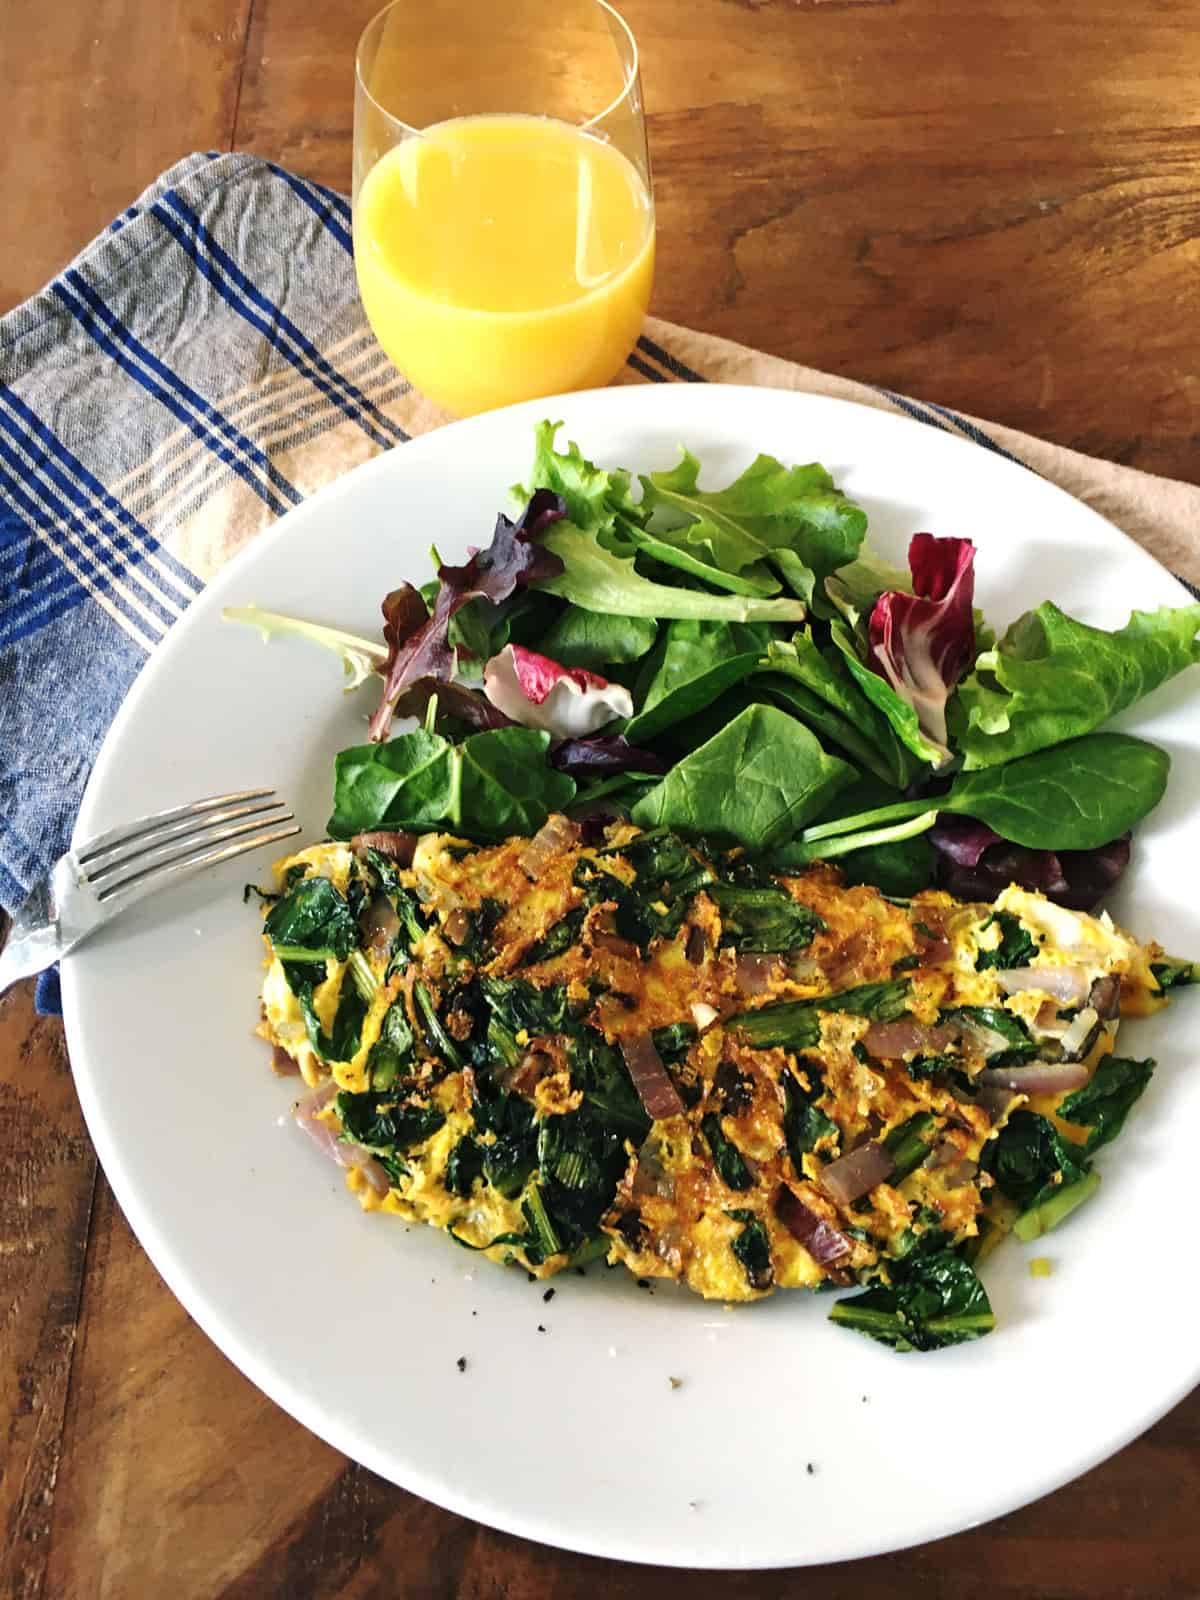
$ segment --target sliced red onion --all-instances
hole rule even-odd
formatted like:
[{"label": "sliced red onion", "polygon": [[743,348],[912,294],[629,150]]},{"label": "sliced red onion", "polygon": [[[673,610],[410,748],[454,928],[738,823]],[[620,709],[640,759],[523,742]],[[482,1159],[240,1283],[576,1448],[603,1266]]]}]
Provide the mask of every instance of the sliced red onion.
[{"label": "sliced red onion", "polygon": [[641,959],[638,947],[631,941],[625,939],[614,933],[601,930],[591,935],[592,945],[605,950],[611,954],[625,960],[637,962]]},{"label": "sliced red onion", "polygon": [[550,816],[518,857],[518,865],[529,878],[535,879],[540,875],[550,860],[573,846],[579,838],[579,827],[564,815],[556,813]]},{"label": "sliced red onion", "polygon": [[319,1113],[326,1109],[338,1092],[338,1084],[331,1079],[306,1095],[293,1106],[292,1116],[297,1124],[313,1141],[325,1156],[345,1169],[359,1169],[377,1194],[386,1195],[391,1185],[387,1173],[368,1149],[356,1143],[340,1139],[335,1129],[319,1118]]},{"label": "sliced red onion", "polygon": [[1099,1035],[1101,1023],[1096,1009],[1090,1004],[1078,1012],[1061,1037],[1062,1059],[1067,1062],[1076,1062],[1086,1058]]},{"label": "sliced red onion", "polygon": [[789,1187],[781,1186],[775,1200],[775,1211],[780,1221],[820,1266],[832,1266],[852,1253],[852,1242],[842,1233],[827,1222],[808,1206]]},{"label": "sliced red onion", "polygon": [[1054,966],[1046,965],[997,970],[996,977],[1000,987],[1008,995],[1031,990],[1041,991],[1053,996],[1065,1005],[1074,1006],[1081,1004],[1087,996],[1089,987],[1086,970],[1076,966]]},{"label": "sliced red onion", "polygon": [[300,1073],[299,1063],[291,1056],[283,1046],[277,1044],[272,1047],[272,1068],[278,1076],[293,1076]]},{"label": "sliced red onion", "polygon": [[692,925],[689,929],[685,946],[685,956],[688,962],[693,965],[698,965],[703,963],[707,949],[707,940],[703,929],[697,925]]},{"label": "sliced red onion", "polygon": [[1107,974],[1099,977],[1094,981],[1088,998],[1089,1005],[1095,1009],[1100,1019],[1107,1021],[1119,1016],[1121,993],[1120,977],[1114,974]]},{"label": "sliced red onion", "polygon": [[963,1159],[950,1171],[946,1175],[944,1180],[945,1186],[948,1190],[960,1188],[971,1182],[977,1175],[979,1171],[978,1163],[970,1159]]},{"label": "sliced red onion", "polygon": [[976,1103],[994,1125],[1002,1119],[1018,1096],[1005,1087],[984,1085],[980,1087]]},{"label": "sliced red onion", "polygon": [[885,1181],[895,1169],[891,1154],[875,1140],[869,1140],[849,1153],[838,1158],[823,1169],[819,1178],[820,1185],[834,1201],[842,1205],[850,1205],[878,1184]]},{"label": "sliced red onion", "polygon": [[773,978],[783,970],[780,956],[752,953],[738,953],[735,964],[735,983],[739,994],[748,997],[755,997],[769,992]]},{"label": "sliced red onion", "polygon": [[652,1195],[665,1200],[673,1200],[675,1196],[675,1178],[663,1168],[661,1147],[652,1135],[644,1143],[638,1152],[637,1162],[632,1185],[632,1191],[635,1197],[642,1198]]},{"label": "sliced red onion", "polygon": [[443,933],[452,945],[459,947],[465,943],[471,933],[471,921],[469,913],[463,907],[458,907],[449,913],[443,924]]},{"label": "sliced red onion", "polygon": [[639,1034],[620,1038],[620,1048],[632,1081],[647,1114],[655,1121],[682,1114],[685,1108],[679,1094],[667,1073],[649,1035]]},{"label": "sliced red onion", "polygon": [[410,866],[418,840],[418,835],[408,832],[381,830],[361,832],[350,839],[351,848],[358,852],[371,849],[404,867]]},{"label": "sliced red onion", "polygon": [[862,1041],[870,1054],[881,1059],[898,1059],[910,1052],[918,1051],[928,1054],[936,1054],[950,1047],[960,1031],[949,1027],[922,1023],[912,1018],[907,1018],[888,1023],[873,1022]]},{"label": "sliced red onion", "polygon": [[1068,1061],[1050,1062],[1036,1061],[1028,1064],[1009,1067],[986,1068],[979,1073],[975,1081],[984,1089],[996,1088],[1028,1095],[1053,1094],[1073,1090],[1080,1087],[1088,1081],[1089,1074],[1085,1063]]},{"label": "sliced red onion", "polygon": [[718,1019],[719,1013],[715,1008],[704,1002],[697,1002],[692,1004],[690,1008],[693,1020],[698,1030],[702,1032]]},{"label": "sliced red onion", "polygon": [[935,1171],[948,1167],[961,1159],[962,1153],[957,1143],[950,1138],[943,1138],[933,1148],[922,1164],[926,1170]]},{"label": "sliced red onion", "polygon": [[360,924],[366,943],[377,952],[389,950],[400,927],[398,915],[385,894],[377,894],[371,901],[361,917]]}]

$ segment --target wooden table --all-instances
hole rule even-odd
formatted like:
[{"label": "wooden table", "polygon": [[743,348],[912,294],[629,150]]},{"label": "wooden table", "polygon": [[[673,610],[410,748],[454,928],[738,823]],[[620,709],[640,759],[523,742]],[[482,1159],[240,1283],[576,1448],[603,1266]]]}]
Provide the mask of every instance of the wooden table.
[{"label": "wooden table", "polygon": [[[624,0],[642,47],[660,214],[656,312],[780,354],[1015,424],[1087,451],[1184,479],[1200,472],[1200,10],[1194,0],[628,0]],[[492,1532],[419,1501],[342,1458],[263,1399],[190,1322],[136,1245],[98,1168],[78,1111],[59,1023],[35,1018],[27,985],[0,1001],[0,1519],[0,1595],[28,1600],[417,1596],[568,1600],[611,1593],[767,1597],[1179,1597],[1200,1595],[1200,1393],[1107,1464],[1031,1508],[940,1544],[847,1567],[763,1575],[670,1575],[555,1552]],[[170,162],[193,148],[251,149],[342,189],[349,183],[352,47],[376,0],[157,0],[0,0],[6,110],[0,157],[0,311],[31,292]],[[987,1430],[931,1417],[920,1470],[987,1470]],[[1183,1285],[1163,1276],[1162,1315],[1183,1310]]]}]

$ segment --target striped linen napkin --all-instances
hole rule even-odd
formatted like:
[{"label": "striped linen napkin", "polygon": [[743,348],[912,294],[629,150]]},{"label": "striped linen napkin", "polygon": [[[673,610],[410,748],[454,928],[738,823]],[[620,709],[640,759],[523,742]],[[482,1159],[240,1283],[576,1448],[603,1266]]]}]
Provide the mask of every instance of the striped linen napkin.
[{"label": "striped linen napkin", "polygon": [[[353,466],[449,419],[399,378],[365,323],[353,272],[349,205],[342,196],[250,155],[196,154],[172,167],[41,293],[0,320],[0,905],[12,911],[66,848],[84,785],[108,725],[139,669],[208,578],[281,514]],[[830,394],[901,413],[1015,459],[1065,488],[1113,520],[1186,580],[1200,581],[1200,489],[1102,462],[1007,429],[651,319],[622,376],[624,382],[737,382]],[[53,985],[42,984],[41,1001],[53,1006]]]}]

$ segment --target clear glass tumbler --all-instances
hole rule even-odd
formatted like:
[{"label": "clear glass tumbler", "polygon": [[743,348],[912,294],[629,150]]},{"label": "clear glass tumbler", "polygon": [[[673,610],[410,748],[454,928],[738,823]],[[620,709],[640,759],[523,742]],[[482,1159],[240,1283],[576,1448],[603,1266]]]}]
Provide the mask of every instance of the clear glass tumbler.
[{"label": "clear glass tumbler", "polygon": [[606,383],[620,370],[640,331],[651,291],[655,241],[654,208],[636,44],[628,25],[605,0],[395,0],[367,26],[357,49],[352,224],[358,280],[367,316],[384,349],[416,389],[459,416],[517,401]]}]

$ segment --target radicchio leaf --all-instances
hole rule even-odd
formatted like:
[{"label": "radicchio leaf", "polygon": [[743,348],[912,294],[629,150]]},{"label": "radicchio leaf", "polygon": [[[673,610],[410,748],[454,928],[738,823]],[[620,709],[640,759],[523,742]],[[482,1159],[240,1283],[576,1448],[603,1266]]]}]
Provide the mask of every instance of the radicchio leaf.
[{"label": "radicchio leaf", "polygon": [[583,668],[566,668],[550,658],[520,646],[509,644],[487,662],[484,671],[484,692],[493,705],[518,724],[548,732],[555,738],[586,738],[619,717],[631,717],[633,710],[632,697],[627,689]]},{"label": "radicchio leaf", "polygon": [[634,772],[658,775],[666,772],[667,764],[660,756],[629,743],[623,735],[598,735],[593,737],[562,739],[553,745],[548,756],[549,764],[575,778],[584,778],[628,772]]},{"label": "radicchio leaf", "polygon": [[431,699],[437,696],[436,719],[439,728],[445,719],[452,719],[467,726],[473,731],[484,731],[512,726],[512,721],[499,710],[479,691],[457,680],[441,680],[427,675],[412,682],[402,692],[394,708],[394,716],[410,716],[423,723]]},{"label": "radicchio leaf", "polygon": [[869,666],[915,709],[922,733],[948,756],[946,706],[950,693],[971,666],[975,656],[973,543],[967,539],[941,538],[925,532],[914,534],[908,551],[915,593],[888,591],[878,598],[869,619]]},{"label": "radicchio leaf", "polygon": [[441,566],[438,574],[440,582],[432,613],[419,622],[414,601],[424,607],[420,595],[407,584],[390,594],[384,606],[385,634],[389,647],[383,694],[369,725],[369,738],[376,743],[386,739],[402,693],[420,677],[449,681],[455,658],[448,638],[449,622],[456,612],[470,601],[482,597],[496,604],[509,598],[517,588],[562,574],[563,561],[535,541],[546,528],[566,515],[563,499],[547,490],[536,491],[518,522],[499,515],[491,544],[459,567]]},{"label": "radicchio leaf", "polygon": [[1045,895],[1054,902],[1075,910],[1090,911],[1117,882],[1130,861],[1130,833],[1090,851],[1041,851],[1015,846],[979,822],[942,813],[928,837],[935,850],[935,874],[937,886],[961,899],[990,901],[1011,883]]}]

